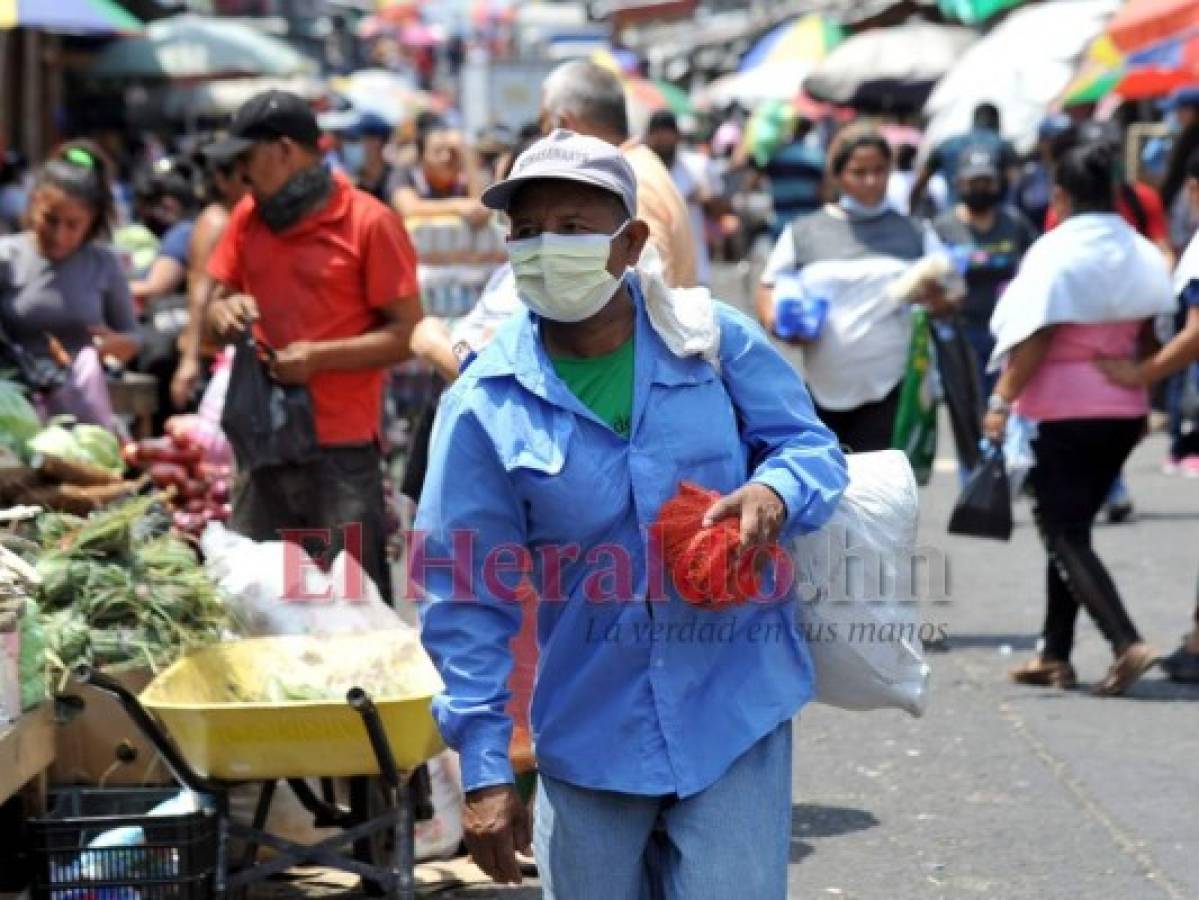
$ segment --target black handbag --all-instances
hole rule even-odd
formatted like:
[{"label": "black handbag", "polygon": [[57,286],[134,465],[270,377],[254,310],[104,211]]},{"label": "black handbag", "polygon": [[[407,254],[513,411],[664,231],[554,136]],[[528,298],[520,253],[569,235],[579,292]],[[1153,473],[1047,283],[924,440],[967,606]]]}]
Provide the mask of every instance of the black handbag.
[{"label": "black handbag", "polygon": [[319,455],[311,397],[306,386],[282,384],[271,377],[259,354],[260,349],[269,355],[274,351],[259,345],[248,330],[236,348],[221,425],[233,448],[239,468],[246,473],[269,467],[309,463]]},{"label": "black handbag", "polygon": [[1013,528],[1011,497],[1004,456],[1001,447],[992,444],[984,453],[980,466],[972,473],[954,507],[947,530],[953,534],[1009,541]]}]

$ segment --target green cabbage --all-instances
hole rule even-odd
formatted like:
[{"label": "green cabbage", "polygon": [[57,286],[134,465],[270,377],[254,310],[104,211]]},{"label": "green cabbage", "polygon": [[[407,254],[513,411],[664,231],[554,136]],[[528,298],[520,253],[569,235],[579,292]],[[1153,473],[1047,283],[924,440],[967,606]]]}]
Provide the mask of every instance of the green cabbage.
[{"label": "green cabbage", "polygon": [[123,468],[118,438],[100,426],[81,424],[68,427],[58,422],[53,422],[38,433],[27,444],[29,451],[102,467],[119,474]]},{"label": "green cabbage", "polygon": [[72,431],[77,445],[90,459],[96,465],[119,474],[124,469],[121,453],[120,443],[114,434],[101,426],[89,424],[77,424]]},{"label": "green cabbage", "polygon": [[88,460],[82,455],[70,430],[59,424],[51,424],[43,429],[28,441],[27,445],[31,454],[36,453],[54,456],[62,459],[83,462]]},{"label": "green cabbage", "polygon": [[41,429],[41,423],[35,410],[29,402],[21,388],[11,381],[0,379],[0,443],[22,455],[25,443]]}]

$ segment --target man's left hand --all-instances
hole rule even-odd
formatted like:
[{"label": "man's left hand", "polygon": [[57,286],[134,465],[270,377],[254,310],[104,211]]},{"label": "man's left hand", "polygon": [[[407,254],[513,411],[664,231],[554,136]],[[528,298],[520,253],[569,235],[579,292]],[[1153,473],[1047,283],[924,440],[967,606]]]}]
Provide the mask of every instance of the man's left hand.
[{"label": "man's left hand", "polygon": [[740,548],[744,550],[752,547],[769,545],[778,541],[786,516],[786,507],[778,495],[770,488],[764,485],[751,482],[718,500],[706,513],[703,522],[703,527],[709,527],[719,520],[736,515],[740,517]]},{"label": "man's left hand", "polygon": [[299,385],[306,384],[318,370],[316,359],[315,345],[311,342],[299,341],[292,343],[276,352],[270,367],[271,375],[278,381],[284,384]]}]

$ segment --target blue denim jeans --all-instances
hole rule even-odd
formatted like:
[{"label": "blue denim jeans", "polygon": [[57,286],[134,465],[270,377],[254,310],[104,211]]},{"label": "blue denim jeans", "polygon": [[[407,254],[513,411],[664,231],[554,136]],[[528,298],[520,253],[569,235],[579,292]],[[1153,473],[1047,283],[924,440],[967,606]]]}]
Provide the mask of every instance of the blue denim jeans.
[{"label": "blue denim jeans", "polygon": [[737,897],[771,900],[786,899],[791,825],[791,791],[792,725],[788,720],[747,750],[717,782],[690,798],[635,795],[581,788],[540,773],[535,808],[534,847],[545,900],[726,900]]}]

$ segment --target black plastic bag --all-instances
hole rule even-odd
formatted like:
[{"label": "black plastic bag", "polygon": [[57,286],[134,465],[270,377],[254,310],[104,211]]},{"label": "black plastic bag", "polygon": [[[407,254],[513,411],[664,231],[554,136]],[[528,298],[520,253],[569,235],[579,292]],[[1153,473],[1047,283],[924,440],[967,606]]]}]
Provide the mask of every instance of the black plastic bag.
[{"label": "black plastic bag", "polygon": [[948,532],[955,534],[1009,541],[1013,528],[1011,497],[1004,456],[1001,447],[992,445],[984,454],[981,465],[971,475],[956,503],[950,518]]},{"label": "black plastic bag", "polygon": [[317,457],[318,451],[311,397],[306,387],[282,384],[272,378],[258,353],[259,347],[248,330],[245,339],[238,341],[220,425],[232,446],[241,471],[254,471],[269,467],[310,462]]}]

